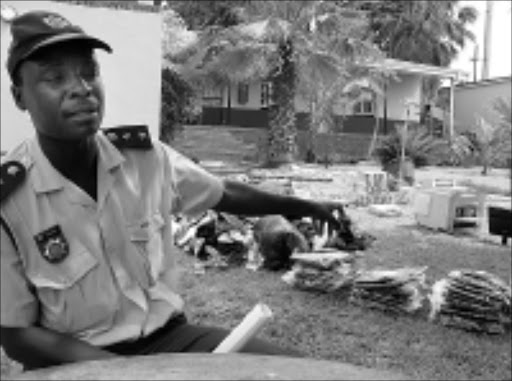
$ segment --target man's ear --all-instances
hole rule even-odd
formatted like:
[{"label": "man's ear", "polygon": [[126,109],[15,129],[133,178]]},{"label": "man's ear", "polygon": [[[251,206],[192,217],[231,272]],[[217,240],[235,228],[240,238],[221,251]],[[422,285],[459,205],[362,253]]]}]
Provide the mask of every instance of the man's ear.
[{"label": "man's ear", "polygon": [[12,84],[11,87],[11,92],[15,103],[20,110],[24,111],[27,109],[22,95],[21,87],[17,85]]}]

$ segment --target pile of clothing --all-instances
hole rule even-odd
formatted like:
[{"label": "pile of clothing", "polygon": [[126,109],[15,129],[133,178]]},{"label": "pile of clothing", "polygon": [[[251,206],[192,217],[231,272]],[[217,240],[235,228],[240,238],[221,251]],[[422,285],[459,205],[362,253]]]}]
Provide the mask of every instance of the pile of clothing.
[{"label": "pile of clothing", "polygon": [[282,276],[282,280],[292,286],[302,290],[326,292],[333,292],[350,288],[358,274],[361,253],[357,252],[344,252],[326,249],[325,250],[307,253],[296,253],[291,256],[293,263],[293,267]]},{"label": "pile of clothing", "polygon": [[210,210],[199,218],[193,219],[188,219],[182,218],[175,221],[174,238],[175,236],[175,244],[187,253],[192,255],[206,267],[226,268],[233,265],[240,266],[246,262],[249,248],[253,245],[253,238],[251,222],[233,215],[225,213],[218,213]]},{"label": "pile of clothing", "polygon": [[427,267],[420,268],[402,268],[390,270],[371,270],[361,271],[358,277],[354,280],[350,297],[351,302],[363,306],[391,312],[403,312],[412,313],[418,311],[423,307],[425,284],[425,272]]},{"label": "pile of clothing", "polygon": [[322,227],[315,225],[310,218],[295,219],[279,215],[269,215],[261,217],[248,218],[210,210],[198,218],[188,219],[183,217],[175,219],[174,224],[175,244],[186,252],[196,257],[204,267],[216,267],[225,268],[231,265],[241,265],[245,263],[248,268],[256,270],[261,268],[272,271],[289,270],[293,263],[291,256],[295,253],[303,253],[328,249],[332,251],[347,251],[352,252],[366,249],[376,239],[369,234],[357,231],[353,227],[349,218],[340,212],[334,215],[340,223],[340,229],[330,231],[326,223]]},{"label": "pile of clothing", "polygon": [[469,270],[454,270],[446,277],[434,283],[430,297],[431,308],[430,313],[430,319],[440,321],[443,325],[459,327],[463,329],[494,334],[500,334],[510,330],[512,309],[511,308],[511,288],[502,280],[496,276],[485,271]]}]

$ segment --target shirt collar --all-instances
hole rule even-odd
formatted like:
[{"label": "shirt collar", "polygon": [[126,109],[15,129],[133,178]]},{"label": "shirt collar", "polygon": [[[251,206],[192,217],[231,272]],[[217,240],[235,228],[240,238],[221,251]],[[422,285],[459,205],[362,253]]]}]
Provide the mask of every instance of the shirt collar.
[{"label": "shirt collar", "polygon": [[104,168],[108,170],[112,170],[113,168],[118,167],[121,163],[125,161],[124,157],[121,153],[108,139],[102,132],[96,133],[96,140],[98,144],[100,160]]},{"label": "shirt collar", "polygon": [[[42,193],[54,191],[62,189],[65,185],[66,180],[51,164],[42,151],[37,139],[35,137],[28,142],[28,154],[21,160],[27,169],[33,167],[33,184],[34,188],[37,193]],[[98,164],[109,171],[118,166],[125,160],[123,156],[115,146],[101,133],[97,133],[96,138],[98,145],[99,160]]]},{"label": "shirt collar", "polygon": [[65,179],[51,164],[42,151],[39,143],[36,137],[33,137],[28,144],[28,151],[31,161],[26,164],[28,168],[33,167],[32,172],[32,181],[34,188],[37,193],[43,193],[58,190],[63,188]]}]

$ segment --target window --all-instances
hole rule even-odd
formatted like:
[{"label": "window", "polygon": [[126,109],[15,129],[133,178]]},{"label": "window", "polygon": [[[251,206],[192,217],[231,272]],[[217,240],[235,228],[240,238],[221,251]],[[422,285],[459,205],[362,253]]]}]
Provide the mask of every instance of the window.
[{"label": "window", "polygon": [[261,87],[261,107],[264,108],[268,107],[272,102],[272,86],[271,82],[262,82]]},{"label": "window", "polygon": [[238,104],[244,105],[248,103],[249,99],[249,84],[245,83],[239,83],[238,86]]},{"label": "window", "polygon": [[352,109],[354,115],[373,115],[374,113],[374,105],[372,101],[368,100],[361,100],[363,101],[356,102],[353,107],[353,111]]},{"label": "window", "polygon": [[202,105],[204,106],[217,107],[221,107],[223,98],[222,89],[221,87],[206,87],[208,88],[203,88]]}]

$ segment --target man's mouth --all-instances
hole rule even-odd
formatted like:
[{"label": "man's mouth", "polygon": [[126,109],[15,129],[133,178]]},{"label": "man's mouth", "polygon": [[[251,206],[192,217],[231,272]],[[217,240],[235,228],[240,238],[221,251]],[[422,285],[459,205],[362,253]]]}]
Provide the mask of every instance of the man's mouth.
[{"label": "man's mouth", "polygon": [[96,118],[99,116],[99,112],[98,108],[92,107],[88,107],[84,108],[78,108],[74,110],[65,113],[66,118],[75,119],[89,119]]}]

